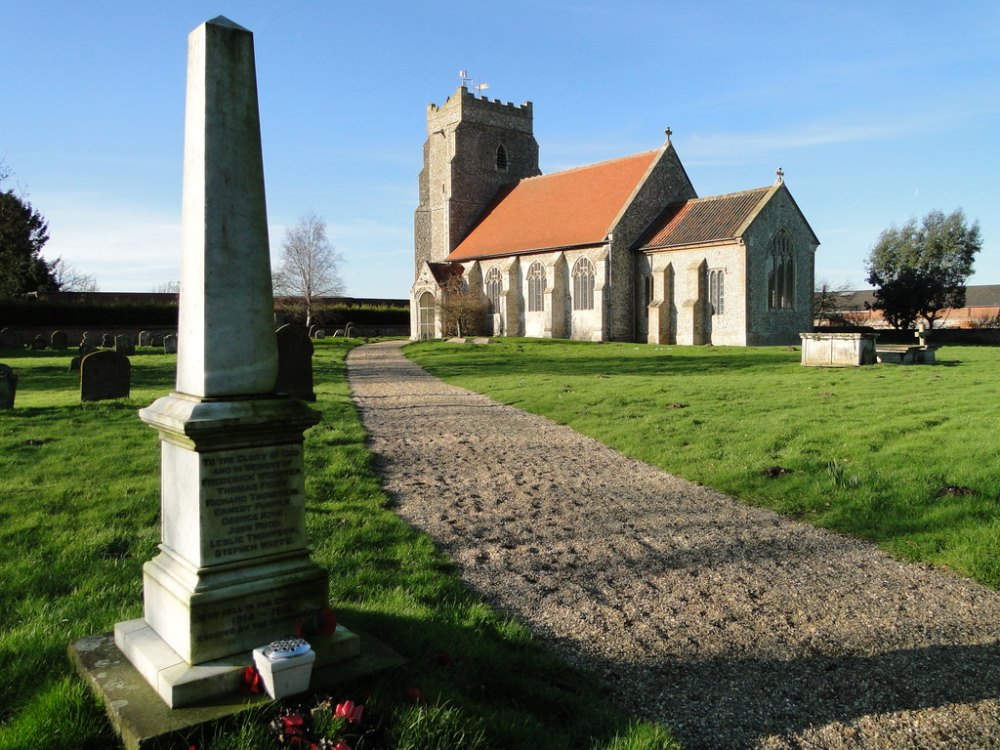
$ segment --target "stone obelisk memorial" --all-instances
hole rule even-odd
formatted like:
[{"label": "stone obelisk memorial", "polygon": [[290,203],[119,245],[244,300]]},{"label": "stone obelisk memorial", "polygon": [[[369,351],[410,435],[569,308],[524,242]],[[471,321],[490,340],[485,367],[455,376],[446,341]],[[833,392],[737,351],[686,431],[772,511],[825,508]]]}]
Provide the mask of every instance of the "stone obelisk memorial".
[{"label": "stone obelisk memorial", "polygon": [[[253,648],[292,634],[294,622],[311,616],[327,605],[327,575],[309,557],[305,536],[303,454],[303,433],[321,417],[298,400],[274,394],[277,359],[253,40],[249,31],[220,16],[191,32],[188,43],[182,226],[182,258],[176,391],[140,411],[140,418],[160,433],[162,457],[161,481],[162,535],[159,554],[144,566],[144,618],[116,624],[115,644],[170,707],[185,706],[237,689]],[[335,659],[358,654],[358,637],[338,631]]]}]

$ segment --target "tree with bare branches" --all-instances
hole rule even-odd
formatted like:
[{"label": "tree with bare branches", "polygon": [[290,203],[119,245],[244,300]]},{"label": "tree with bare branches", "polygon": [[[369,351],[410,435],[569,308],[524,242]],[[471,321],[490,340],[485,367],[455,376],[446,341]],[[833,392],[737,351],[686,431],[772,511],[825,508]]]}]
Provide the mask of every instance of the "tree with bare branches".
[{"label": "tree with bare branches", "polygon": [[297,307],[304,312],[305,326],[310,327],[317,300],[323,297],[344,295],[345,286],[340,274],[340,265],[343,261],[342,257],[331,245],[326,235],[326,224],[318,215],[310,212],[300,217],[294,226],[288,228],[282,246],[281,266],[273,275],[274,294],[297,299]]},{"label": "tree with bare branches", "polygon": [[442,318],[442,327],[445,334],[460,337],[467,335],[476,335],[482,333],[489,303],[481,290],[472,288],[461,275],[450,276],[443,286],[442,300],[439,307]]}]

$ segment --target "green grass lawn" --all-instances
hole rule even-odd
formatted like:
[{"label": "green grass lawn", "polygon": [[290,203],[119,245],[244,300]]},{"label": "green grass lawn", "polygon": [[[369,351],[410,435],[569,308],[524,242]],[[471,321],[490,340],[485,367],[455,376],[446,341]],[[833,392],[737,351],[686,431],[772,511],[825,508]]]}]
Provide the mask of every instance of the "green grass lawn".
[{"label": "green grass lawn", "polygon": [[[383,640],[411,660],[404,669],[371,682],[346,686],[334,697],[365,702],[382,731],[354,748],[610,748],[633,750],[677,747],[661,727],[633,721],[594,678],[571,668],[542,648],[525,628],[493,611],[464,587],[450,562],[424,537],[398,519],[381,491],[345,379],[344,358],[352,343],[330,338],[317,343],[315,360],[317,404],[325,419],[306,434],[308,533],[316,561],[330,571],[331,603],[342,620]],[[2,356],[20,377],[15,410],[0,413],[0,750],[118,747],[100,706],[72,670],[65,651],[70,641],[111,630],[115,622],[141,616],[141,565],[156,554],[159,537],[159,449],[155,431],[140,422],[135,411],[173,389],[175,358],[143,349],[133,356],[132,399],[80,404],[76,374],[67,372],[70,356],[44,351]],[[177,738],[179,749],[275,747],[264,729],[267,713],[229,723],[214,736]],[[419,688],[428,703],[416,706],[405,698],[411,688]]]},{"label": "green grass lawn", "polygon": [[797,351],[781,348],[687,347],[499,338],[488,346],[464,346],[432,341],[406,347],[407,355],[443,379],[570,426],[625,453],[670,472],[814,524],[875,541],[897,557],[947,566],[997,590],[1000,584],[1000,348],[950,347],[940,349],[937,366],[879,366],[839,369],[803,368]]}]

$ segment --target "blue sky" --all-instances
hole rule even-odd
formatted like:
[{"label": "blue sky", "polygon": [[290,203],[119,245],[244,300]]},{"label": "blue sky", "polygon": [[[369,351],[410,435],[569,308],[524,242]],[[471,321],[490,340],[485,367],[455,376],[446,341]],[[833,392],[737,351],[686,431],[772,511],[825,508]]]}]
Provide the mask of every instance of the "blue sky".
[{"label": "blue sky", "polygon": [[489,97],[533,104],[542,171],[547,172],[657,148],[666,126],[700,196],[769,185],[777,167],[822,242],[816,257],[816,279],[864,287],[864,259],[880,230],[935,209],[963,208],[970,219],[979,219],[985,240],[971,283],[1000,283],[1000,4],[996,0],[941,2],[672,2],[637,0],[508,0],[504,2],[206,2],[182,0],[165,3],[106,2],[70,3],[34,0],[7,4],[3,11],[0,158],[15,175],[3,185],[23,190],[51,224],[47,258],[61,256],[80,271],[94,275],[103,291],[147,291],[179,277],[186,35],[203,21],[221,14],[254,31],[272,255],[277,260],[285,228],[309,210],[325,218],[333,245],[342,253],[348,295],[405,298],[412,280],[412,226],[428,102],[441,103],[458,85],[460,68],[490,84]]}]

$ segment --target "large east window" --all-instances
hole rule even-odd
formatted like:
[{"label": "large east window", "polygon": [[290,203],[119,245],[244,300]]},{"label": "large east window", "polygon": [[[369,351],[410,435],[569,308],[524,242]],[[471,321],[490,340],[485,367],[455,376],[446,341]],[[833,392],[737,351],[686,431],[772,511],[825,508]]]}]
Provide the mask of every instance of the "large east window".
[{"label": "large east window", "polygon": [[595,273],[593,264],[586,258],[579,258],[574,265],[572,270],[573,288],[573,310],[592,310],[594,306]]},{"label": "large east window", "polygon": [[529,268],[527,276],[528,294],[528,312],[534,312],[544,311],[544,305],[545,271],[543,265],[539,262],[534,262]]},{"label": "large east window", "polygon": [[787,232],[781,230],[772,241],[767,258],[768,300],[768,308],[773,310],[782,309],[792,309],[794,305],[794,253],[791,239]]}]

